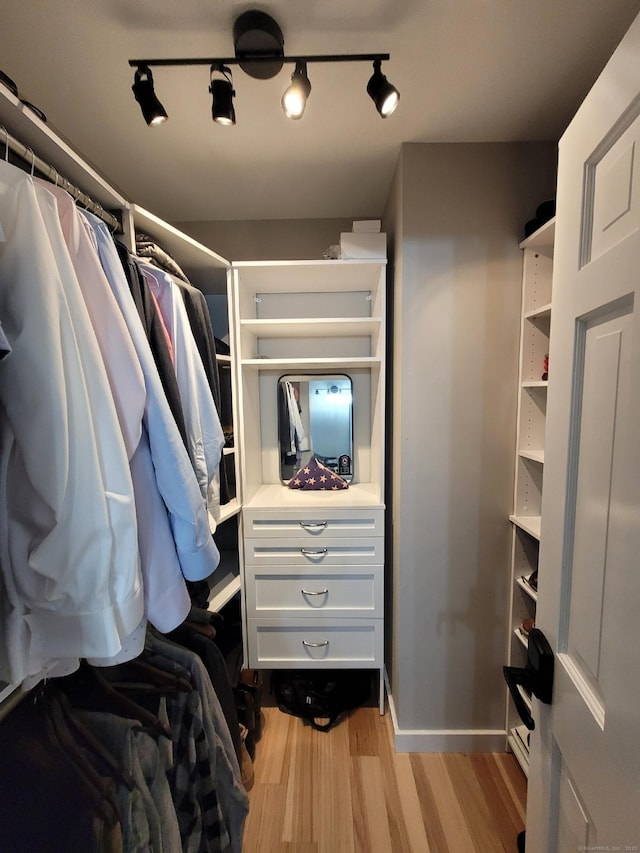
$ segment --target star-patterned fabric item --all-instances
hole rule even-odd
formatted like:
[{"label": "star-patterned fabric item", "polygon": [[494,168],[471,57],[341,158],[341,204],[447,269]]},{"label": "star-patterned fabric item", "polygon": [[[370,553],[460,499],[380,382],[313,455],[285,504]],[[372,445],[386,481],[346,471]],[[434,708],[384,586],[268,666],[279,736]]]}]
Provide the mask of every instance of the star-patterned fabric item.
[{"label": "star-patterned fabric item", "polygon": [[313,455],[305,466],[299,469],[289,482],[288,487],[292,489],[311,490],[323,490],[336,491],[348,488],[348,483],[343,478],[321,463]]}]

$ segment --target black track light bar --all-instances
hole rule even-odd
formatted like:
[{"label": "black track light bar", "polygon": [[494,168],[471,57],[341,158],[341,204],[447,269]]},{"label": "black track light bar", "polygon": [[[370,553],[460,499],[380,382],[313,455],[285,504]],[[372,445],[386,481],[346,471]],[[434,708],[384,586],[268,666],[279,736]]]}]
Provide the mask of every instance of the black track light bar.
[{"label": "black track light bar", "polygon": [[271,63],[276,62],[294,64],[298,62],[315,63],[363,62],[386,61],[390,59],[390,54],[386,53],[330,55],[294,56],[284,56],[275,52],[267,54],[263,53],[257,54],[244,53],[240,56],[220,58],[142,59],[129,59],[129,65],[136,68],[149,67],[231,65],[239,65],[249,63]]}]

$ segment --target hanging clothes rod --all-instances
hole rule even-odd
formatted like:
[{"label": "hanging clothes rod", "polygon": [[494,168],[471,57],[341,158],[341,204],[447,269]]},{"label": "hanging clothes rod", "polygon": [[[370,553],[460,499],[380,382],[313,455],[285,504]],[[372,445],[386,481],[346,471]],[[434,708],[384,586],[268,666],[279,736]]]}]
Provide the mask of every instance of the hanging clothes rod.
[{"label": "hanging clothes rod", "polygon": [[10,150],[30,166],[33,175],[35,168],[48,179],[64,189],[81,205],[104,221],[113,231],[120,230],[120,223],[114,215],[104,210],[102,206],[94,201],[86,194],[70,182],[53,167],[37,156],[31,148],[25,145],[9,133],[4,126],[0,125],[0,143],[4,143],[6,149]]},{"label": "hanging clothes rod", "polygon": [[14,690],[5,698],[0,703],[0,721],[6,717],[28,694],[21,687],[16,686]]}]

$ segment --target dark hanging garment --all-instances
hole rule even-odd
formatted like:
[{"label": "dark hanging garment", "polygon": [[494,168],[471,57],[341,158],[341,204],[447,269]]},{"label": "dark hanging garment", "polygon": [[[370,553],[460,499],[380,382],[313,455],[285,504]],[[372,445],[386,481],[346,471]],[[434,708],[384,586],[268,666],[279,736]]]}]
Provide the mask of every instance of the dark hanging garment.
[{"label": "dark hanging garment", "polygon": [[[225,418],[222,408],[220,382],[216,357],[216,350],[215,341],[206,299],[201,291],[187,283],[174,279],[175,283],[179,289],[184,302],[190,327],[196,343],[223,430],[230,420]],[[220,501],[223,505],[230,500],[230,496],[224,457],[222,457],[219,470],[220,478]]]},{"label": "dark hanging garment", "polygon": [[207,303],[204,295],[201,291],[189,284],[174,279],[175,283],[179,288],[184,302],[191,329],[201,358],[216,407],[220,416],[220,388],[216,356],[216,346]]},{"label": "dark hanging garment", "polygon": [[122,837],[118,816],[103,788],[99,789],[79,768],[83,759],[82,755],[72,756],[67,742],[64,748],[44,707],[27,698],[4,719],[0,727],[0,753],[2,760],[0,779],[0,849],[5,853],[80,851],[84,853],[122,853]]},{"label": "dark hanging garment", "polygon": [[231,683],[223,655],[213,639],[204,636],[187,623],[167,635],[168,638],[197,654],[205,666],[219,700],[232,740],[239,763],[241,762],[241,745],[237,711]]},{"label": "dark hanging garment", "polygon": [[167,345],[163,326],[147,283],[137,267],[134,260],[125,246],[115,240],[116,246],[136,307],[141,318],[167,400],[186,448],[187,446],[186,429],[181,399],[172,359]]}]

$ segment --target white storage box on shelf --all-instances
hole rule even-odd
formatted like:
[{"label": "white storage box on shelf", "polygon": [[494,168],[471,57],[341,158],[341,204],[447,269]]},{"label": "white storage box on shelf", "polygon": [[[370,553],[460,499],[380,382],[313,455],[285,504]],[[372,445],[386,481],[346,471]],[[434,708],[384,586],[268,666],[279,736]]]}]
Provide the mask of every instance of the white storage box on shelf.
[{"label": "white storage box on shelf", "polygon": [[352,232],[367,233],[379,233],[381,230],[381,220],[354,220],[352,228]]},{"label": "white storage box on shelf", "polygon": [[340,236],[340,241],[341,257],[344,259],[386,259],[387,252],[386,239],[386,233],[372,232],[343,232]]}]

